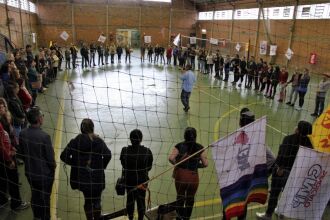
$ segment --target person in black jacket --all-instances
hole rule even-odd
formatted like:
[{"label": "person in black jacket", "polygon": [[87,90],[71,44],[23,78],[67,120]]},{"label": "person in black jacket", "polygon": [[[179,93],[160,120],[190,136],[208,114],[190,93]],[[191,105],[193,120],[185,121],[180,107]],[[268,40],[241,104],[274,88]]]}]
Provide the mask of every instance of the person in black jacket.
[{"label": "person in black jacket", "polygon": [[294,134],[284,137],[282,144],[280,145],[278,155],[275,162],[276,167],[272,175],[270,195],[269,198],[266,213],[256,213],[257,219],[270,220],[272,219],[272,214],[273,214],[278,202],[278,198],[283,188],[284,188],[297,155],[300,146],[311,148],[313,147],[307,135],[312,134],[312,126],[309,122],[303,121],[299,121],[298,126],[296,129]]},{"label": "person in black jacket", "polygon": [[127,193],[127,201],[126,206],[129,219],[132,220],[134,216],[134,206],[135,202],[137,203],[138,215],[138,220],[143,220],[145,212],[145,201],[146,191],[142,189],[136,188],[139,185],[144,183],[149,180],[148,173],[151,170],[153,161],[153,155],[150,149],[141,145],[143,137],[142,133],[139,129],[134,129],[130,134],[130,140],[132,145],[123,148],[120,155],[120,159],[123,169],[123,176],[125,180],[126,189]]},{"label": "person in black jacket", "polygon": [[175,185],[177,193],[177,203],[176,205],[177,219],[184,220],[189,220],[192,213],[194,202],[194,198],[197,191],[199,185],[199,181],[198,168],[204,168],[208,166],[208,162],[206,154],[202,145],[196,142],[197,132],[195,128],[191,127],[186,127],[184,134],[184,141],[177,144],[173,149],[169,157],[169,162],[174,165],[180,162],[180,164],[175,167],[173,174],[175,181]]},{"label": "person in black jacket", "polygon": [[30,185],[31,189],[31,205],[33,213],[35,219],[50,220],[50,199],[55,173],[56,166],[54,150],[50,136],[46,132],[42,131],[41,127],[44,121],[43,114],[38,107],[32,107],[27,114],[27,118],[31,126],[21,131],[19,138],[19,142],[25,166],[25,174]]},{"label": "person in black jacket", "polygon": [[94,125],[92,119],[84,119],[81,123],[81,133],[69,142],[65,149],[61,154],[60,158],[65,164],[71,165],[70,182],[72,189],[78,189],[83,193],[85,200],[84,208],[87,220],[98,220],[101,215],[101,196],[102,192],[105,188],[105,170],[111,158],[111,152],[103,140],[94,133]]}]

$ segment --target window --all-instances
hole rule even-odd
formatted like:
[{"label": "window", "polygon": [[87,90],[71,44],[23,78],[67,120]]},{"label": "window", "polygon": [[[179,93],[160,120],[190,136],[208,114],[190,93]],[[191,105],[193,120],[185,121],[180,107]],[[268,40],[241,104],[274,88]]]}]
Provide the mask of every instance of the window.
[{"label": "window", "polygon": [[273,15],[274,17],[278,17],[280,13],[280,9],[278,8],[277,8],[273,10]]},{"label": "window", "polygon": [[301,17],[309,17],[310,15],[310,13],[311,7],[303,7],[301,13]]},{"label": "window", "polygon": [[199,12],[198,20],[213,20],[213,11],[209,11],[207,12]]},{"label": "window", "polygon": [[290,16],[290,14],[291,8],[287,7],[283,9],[283,17],[285,18],[289,18]]},{"label": "window", "polygon": [[316,5],[315,10],[314,17],[321,18],[322,18],[325,11],[325,5]]},{"label": "window", "polygon": [[29,3],[29,11],[32,13],[36,13],[36,7],[34,3],[30,2]]},{"label": "window", "polygon": [[4,4],[4,1],[6,0],[0,0],[0,4]]},{"label": "window", "polygon": [[7,4],[10,6],[17,8],[19,7],[19,3],[18,0],[7,0]]},{"label": "window", "polygon": [[26,10],[27,12],[29,9],[29,1],[27,0],[20,0],[20,6],[22,10]]},{"label": "window", "polygon": [[258,18],[258,14],[259,10],[258,8],[251,8],[249,9],[244,9],[236,10],[234,15],[234,19],[249,20],[257,19]]},{"label": "window", "polygon": [[231,20],[233,15],[233,11],[231,10],[225,10],[221,11],[215,11],[214,14],[214,20]]}]

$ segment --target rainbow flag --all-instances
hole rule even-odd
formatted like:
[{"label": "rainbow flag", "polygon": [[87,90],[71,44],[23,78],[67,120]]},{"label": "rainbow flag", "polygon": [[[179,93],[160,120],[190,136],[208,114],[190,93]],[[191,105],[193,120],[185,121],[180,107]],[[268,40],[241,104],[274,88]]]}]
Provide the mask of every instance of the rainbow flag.
[{"label": "rainbow flag", "polygon": [[309,136],[312,143],[314,149],[320,152],[330,153],[330,106],[329,104],[326,110],[326,111],[317,118],[313,125],[313,131],[312,135]]},{"label": "rainbow flag", "polygon": [[227,219],[242,215],[248,203],[255,202],[265,204],[267,200],[268,190],[265,138],[266,134],[266,117],[262,117],[254,122],[219,140],[211,145],[212,149],[213,159],[217,170],[218,182],[220,186],[220,195],[223,202],[223,208]]}]

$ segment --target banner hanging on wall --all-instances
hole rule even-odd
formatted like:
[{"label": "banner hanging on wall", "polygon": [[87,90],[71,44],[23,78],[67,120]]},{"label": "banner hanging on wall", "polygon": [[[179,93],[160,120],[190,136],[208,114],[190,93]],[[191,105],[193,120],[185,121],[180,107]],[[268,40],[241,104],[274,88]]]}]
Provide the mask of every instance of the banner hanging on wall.
[{"label": "banner hanging on wall", "polygon": [[174,38],[173,43],[175,46],[179,46],[181,35],[179,34]]},{"label": "banner hanging on wall", "polygon": [[190,37],[190,44],[196,44],[196,37]]},{"label": "banner hanging on wall", "polygon": [[144,36],[144,42],[148,44],[151,43],[151,36]]},{"label": "banner hanging on wall", "polygon": [[277,45],[270,45],[270,51],[269,55],[271,56],[275,56],[277,51]]},{"label": "banner hanging on wall", "polygon": [[267,41],[261,41],[260,44],[260,55],[266,55],[267,53]]},{"label": "banner hanging on wall", "polygon": [[106,41],[106,37],[102,35],[100,35],[98,39],[98,42],[104,43]]},{"label": "banner hanging on wall", "polygon": [[210,38],[210,43],[214,45],[218,45],[218,39],[212,38]]},{"label": "banner hanging on wall", "polygon": [[63,31],[60,35],[61,38],[65,41],[67,41],[69,37],[69,34],[65,31]]}]

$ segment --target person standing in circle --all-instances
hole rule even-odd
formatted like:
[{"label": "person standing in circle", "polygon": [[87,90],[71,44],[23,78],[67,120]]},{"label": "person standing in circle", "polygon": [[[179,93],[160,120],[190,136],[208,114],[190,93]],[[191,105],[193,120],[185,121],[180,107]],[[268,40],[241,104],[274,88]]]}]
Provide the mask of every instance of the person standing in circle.
[{"label": "person standing in circle", "polygon": [[196,83],[196,78],[194,74],[191,70],[191,65],[186,65],[185,69],[182,72],[182,76],[181,74],[180,78],[182,81],[182,88],[181,97],[181,101],[184,106],[184,109],[183,109],[186,113],[190,109],[189,102],[190,97],[195,81]]},{"label": "person standing in circle", "polygon": [[[199,183],[198,168],[204,168],[208,166],[208,162],[207,157],[202,145],[196,142],[197,132],[195,128],[191,127],[186,127],[184,134],[184,141],[177,144],[173,149],[169,157],[169,162],[174,165],[188,158],[188,159],[175,167],[173,174],[175,181],[175,185],[177,193],[177,203],[176,205],[177,219],[189,219],[192,213],[194,202],[194,198],[198,188]],[[191,156],[196,153],[197,155]],[[191,158],[188,157],[192,156]]]},{"label": "person standing in circle", "polygon": [[62,152],[60,157],[63,162],[71,166],[70,183],[72,189],[77,189],[83,193],[85,201],[84,208],[87,220],[98,220],[101,216],[101,196],[102,192],[105,188],[105,170],[111,158],[111,152],[103,140],[94,133],[94,122],[90,119],[83,119],[80,126],[81,134],[79,134],[69,142],[64,151]]},{"label": "person standing in circle", "polygon": [[141,145],[143,135],[141,131],[135,128],[130,134],[130,140],[132,145],[126,146],[128,147],[123,147],[120,155],[120,159],[123,169],[123,177],[124,177],[127,194],[127,198],[126,207],[129,220],[134,220],[134,211],[135,201],[137,204],[138,220],[143,220],[146,209],[145,201],[146,193],[144,189],[137,188],[137,186],[146,182],[149,180],[148,173],[151,170],[153,161],[153,155],[150,149]]}]

